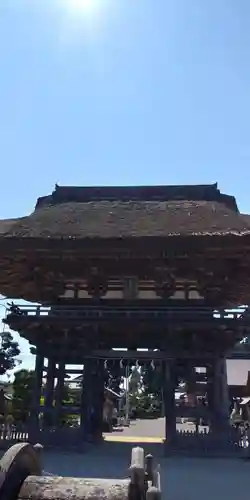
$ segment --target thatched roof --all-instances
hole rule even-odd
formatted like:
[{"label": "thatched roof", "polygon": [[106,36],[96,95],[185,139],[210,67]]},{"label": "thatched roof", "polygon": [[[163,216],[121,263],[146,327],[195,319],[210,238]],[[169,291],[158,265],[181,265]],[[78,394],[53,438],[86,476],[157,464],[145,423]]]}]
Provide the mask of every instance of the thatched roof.
[{"label": "thatched roof", "polygon": [[[0,220],[0,292],[10,298],[18,297],[29,301],[47,303],[53,301],[63,293],[63,281],[75,279],[88,280],[93,259],[98,259],[97,266],[104,267],[103,273],[108,276],[127,276],[134,275],[137,261],[128,257],[130,253],[143,262],[139,274],[155,277],[151,258],[158,258],[166,251],[170,254],[177,277],[192,273],[197,263],[191,260],[199,255],[201,268],[207,264],[200,254],[207,256],[210,267],[213,261],[215,267],[220,266],[226,252],[230,260],[237,246],[237,270],[233,271],[236,264],[232,267],[224,303],[230,305],[249,302],[250,283],[246,269],[250,265],[246,257],[250,244],[250,216],[240,214],[234,197],[221,193],[216,184],[192,186],[80,187],[57,186],[50,195],[38,198],[34,212],[30,215],[17,219]],[[191,258],[182,259],[179,273],[176,257],[180,249],[180,254],[190,253]],[[229,259],[221,275],[228,274]],[[224,286],[218,277],[219,288]],[[107,261],[100,263],[104,256]],[[113,269],[113,259],[115,255],[115,265]],[[120,269],[120,256],[123,263]],[[220,273],[215,270],[216,277]]]},{"label": "thatched roof", "polygon": [[30,215],[20,219],[0,221],[0,233],[7,237],[40,238],[113,238],[146,237],[164,237],[178,235],[186,236],[199,235],[242,235],[250,232],[250,222],[249,217],[240,215],[234,198],[220,193],[215,184],[211,186],[182,186],[142,188],[63,188],[56,186],[56,190],[48,197],[39,198],[34,212]]},{"label": "thatched roof", "polygon": [[7,219],[3,220],[0,220],[0,235],[3,235],[9,231],[15,223],[20,221],[20,219]]}]

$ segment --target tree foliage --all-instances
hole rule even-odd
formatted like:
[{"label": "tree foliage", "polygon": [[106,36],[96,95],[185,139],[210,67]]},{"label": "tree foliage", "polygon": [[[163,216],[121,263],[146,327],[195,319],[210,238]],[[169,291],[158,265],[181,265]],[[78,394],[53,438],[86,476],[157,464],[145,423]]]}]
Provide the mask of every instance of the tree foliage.
[{"label": "tree foliage", "polygon": [[133,366],[131,370],[131,372],[129,376],[129,391],[131,395],[138,395],[143,389],[143,382],[141,372],[141,366],[140,368],[135,366]]},{"label": "tree foliage", "polygon": [[118,394],[120,393],[120,387],[125,375],[125,369],[124,367],[120,365],[120,360],[109,360],[105,369],[105,386]]},{"label": "tree foliage", "polygon": [[146,394],[154,396],[157,399],[161,400],[162,394],[162,383],[163,381],[162,368],[160,363],[152,367],[151,364],[145,364],[142,368],[141,372],[142,376],[142,380],[143,390]]},{"label": "tree foliage", "polygon": [[12,410],[13,416],[15,421],[23,422],[27,422],[29,415],[31,407],[34,387],[35,381],[35,372],[23,369],[15,373],[15,376],[13,384],[13,389]]},{"label": "tree foliage", "polygon": [[0,375],[3,375],[9,371],[13,370],[17,365],[19,361],[17,359],[20,353],[20,349],[18,343],[19,342],[14,341],[12,334],[8,331],[5,331],[0,334]]},{"label": "tree foliage", "polygon": [[[35,372],[22,369],[15,373],[15,378],[13,384],[13,393],[12,408],[13,414],[15,421],[23,422],[23,423],[27,422],[30,413],[32,402],[33,394],[35,383]],[[79,403],[79,391],[70,390],[66,384],[63,389],[63,404],[68,404],[76,407]],[[45,394],[46,390],[43,386],[40,401],[41,408],[43,407],[45,402]],[[62,416],[62,422],[71,421],[72,417],[70,415]],[[55,400],[52,404],[55,405]]]}]

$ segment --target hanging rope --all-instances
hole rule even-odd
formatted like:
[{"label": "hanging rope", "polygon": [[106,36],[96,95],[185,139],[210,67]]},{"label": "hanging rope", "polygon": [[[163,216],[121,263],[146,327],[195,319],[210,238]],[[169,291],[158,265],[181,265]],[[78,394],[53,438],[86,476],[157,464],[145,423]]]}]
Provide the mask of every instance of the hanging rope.
[{"label": "hanging rope", "polygon": [[[138,370],[143,366],[150,368],[149,367],[153,370],[156,370],[157,364],[154,359],[150,360],[143,360],[139,359],[133,361],[121,358],[120,360],[115,358],[111,359],[106,359],[103,361],[104,365],[105,370],[109,369],[110,365],[110,364],[118,362],[121,369],[131,366],[136,366],[134,367]],[[99,359],[99,363],[103,362],[100,360]],[[5,329],[6,325],[4,325]]]},{"label": "hanging rope", "polygon": [[155,369],[155,364],[153,359],[150,364],[151,367],[154,371]]}]

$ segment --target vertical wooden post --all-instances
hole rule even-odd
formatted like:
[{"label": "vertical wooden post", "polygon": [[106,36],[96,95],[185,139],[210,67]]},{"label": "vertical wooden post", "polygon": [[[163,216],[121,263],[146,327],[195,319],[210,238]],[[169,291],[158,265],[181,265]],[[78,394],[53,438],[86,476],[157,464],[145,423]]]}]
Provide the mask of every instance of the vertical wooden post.
[{"label": "vertical wooden post", "polygon": [[58,365],[57,376],[57,382],[55,390],[55,400],[56,420],[56,426],[60,426],[61,415],[62,411],[63,393],[64,389],[65,369],[65,364],[62,360]]},{"label": "vertical wooden post", "polygon": [[193,409],[195,409],[195,430],[198,435],[199,432],[200,416],[197,397],[196,383],[197,377],[195,369],[195,361],[194,359],[190,359],[187,363],[187,370],[186,374],[187,378],[187,393],[189,398],[191,395]]},{"label": "vertical wooden post", "polygon": [[34,438],[35,440],[35,435],[39,430],[39,421],[40,405],[41,393],[42,383],[44,364],[44,357],[38,350],[36,356],[35,368],[35,372],[34,387],[32,403],[30,414],[30,425],[32,434],[34,434]]},{"label": "vertical wooden post", "polygon": [[228,387],[227,368],[227,364],[226,357],[220,359],[220,363],[221,383],[221,389],[222,415],[224,422],[224,423],[227,427],[229,423],[230,411],[229,391]]},{"label": "vertical wooden post", "polygon": [[53,423],[53,416],[54,410],[53,406],[54,394],[54,386],[56,370],[56,364],[54,359],[49,357],[48,362],[47,373],[47,377],[45,391],[45,400],[44,404],[45,414],[44,416],[45,426],[51,427]]},{"label": "vertical wooden post", "polygon": [[211,430],[215,432],[219,431],[220,432],[228,428],[229,418],[229,401],[228,396],[227,375],[227,371],[226,362],[225,358],[217,357],[212,361],[211,380],[210,378],[209,398],[209,408],[211,415]]},{"label": "vertical wooden post", "polygon": [[85,437],[85,390],[85,386],[86,366],[86,360],[84,360],[84,365],[82,373],[81,391],[80,408],[80,428],[84,437]]},{"label": "vertical wooden post", "polygon": [[84,358],[84,364],[82,382],[81,404],[80,419],[80,425],[84,439],[88,438],[90,434],[91,429],[90,428],[90,419],[92,403],[91,398],[91,393],[93,389],[92,387],[91,364],[91,358]]},{"label": "vertical wooden post", "polygon": [[104,392],[104,363],[102,359],[98,360],[95,360],[94,368],[95,388],[93,395],[93,400],[94,422],[94,438],[99,441],[102,437],[103,423],[103,414]]},{"label": "vertical wooden post", "polygon": [[165,421],[165,439],[168,446],[174,438],[176,434],[176,423],[175,400],[175,379],[174,364],[174,360],[163,360],[163,389]]},{"label": "vertical wooden post", "polygon": [[99,440],[102,436],[103,418],[104,385],[104,364],[102,360],[87,358],[84,362],[84,372],[82,393],[81,416],[81,426],[85,436],[87,436],[91,439]]}]

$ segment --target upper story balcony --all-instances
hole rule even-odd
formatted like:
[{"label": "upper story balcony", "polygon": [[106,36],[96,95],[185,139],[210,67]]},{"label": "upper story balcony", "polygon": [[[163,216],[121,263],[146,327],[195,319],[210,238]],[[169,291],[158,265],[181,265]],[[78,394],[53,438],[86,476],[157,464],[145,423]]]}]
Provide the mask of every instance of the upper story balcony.
[{"label": "upper story balcony", "polygon": [[233,311],[224,309],[218,310],[214,310],[213,308],[199,305],[169,305],[157,303],[148,303],[148,301],[133,302],[110,301],[91,303],[87,300],[84,304],[75,306],[72,305],[68,306],[58,305],[50,307],[40,306],[18,306],[12,303],[9,308],[7,317],[4,321],[9,325],[35,322],[44,323],[56,323],[62,320],[68,323],[91,322],[111,322],[119,321],[131,323],[142,322],[163,323],[183,326],[188,325],[207,325],[225,327],[225,329],[236,326],[246,327],[250,324],[248,315],[244,308],[241,308]]}]

